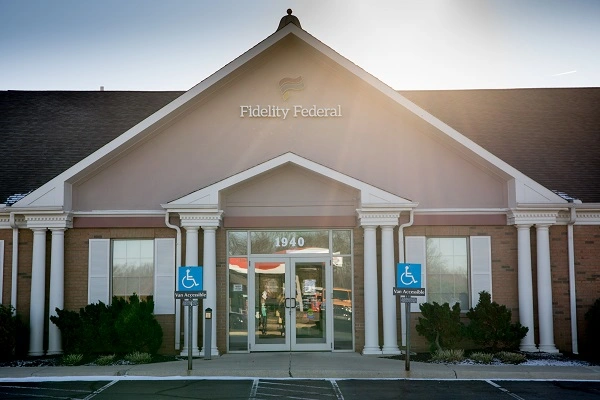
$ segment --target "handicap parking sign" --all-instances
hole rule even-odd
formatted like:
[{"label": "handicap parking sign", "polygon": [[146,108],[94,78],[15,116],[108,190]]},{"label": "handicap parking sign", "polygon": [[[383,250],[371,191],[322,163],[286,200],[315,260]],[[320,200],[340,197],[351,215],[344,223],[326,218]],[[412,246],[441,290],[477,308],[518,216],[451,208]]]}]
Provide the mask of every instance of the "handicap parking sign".
[{"label": "handicap parking sign", "polygon": [[421,264],[398,263],[396,270],[396,288],[422,288],[421,279]]},{"label": "handicap parking sign", "polygon": [[177,291],[184,292],[198,292],[203,290],[203,266],[180,266],[179,269],[179,278],[177,287]]}]

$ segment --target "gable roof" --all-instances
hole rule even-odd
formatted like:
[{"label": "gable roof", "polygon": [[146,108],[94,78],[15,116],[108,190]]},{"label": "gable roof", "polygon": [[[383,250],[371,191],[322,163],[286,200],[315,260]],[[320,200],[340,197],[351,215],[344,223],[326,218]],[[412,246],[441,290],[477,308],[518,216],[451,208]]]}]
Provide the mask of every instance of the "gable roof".
[{"label": "gable roof", "polygon": [[41,91],[0,91],[0,204],[5,203],[10,196],[17,194],[25,194],[39,187],[155,112],[183,93],[177,92]]},{"label": "gable roof", "polygon": [[469,90],[435,91],[402,91],[401,94],[492,153],[539,183],[552,190],[563,193],[586,202],[600,202],[600,88],[555,88],[547,89]]},{"label": "gable roof", "polygon": [[[162,124],[178,115],[202,95],[218,89],[218,84],[224,84],[229,76],[264,51],[290,35],[307,44],[379,91],[426,122],[442,136],[467,150],[475,158],[486,161],[489,166],[514,179],[514,184],[518,199],[540,199],[562,202],[563,200],[538,183],[522,173],[517,165],[512,166],[469,139],[434,115],[419,107],[358,67],[304,31],[291,23],[284,28],[278,31],[199,84],[170,103],[163,101],[167,105],[146,119],[142,115],[139,123],[123,133],[115,136],[113,141],[66,170],[58,170],[59,176],[39,187],[35,191],[27,200],[19,203],[26,205],[58,205],[63,204],[65,192],[64,182],[76,176],[81,176],[115,156],[120,150],[140,140]],[[94,124],[110,123],[110,119],[97,119],[89,123],[93,132]],[[62,156],[68,151],[68,144],[64,143],[63,151],[55,151]],[[31,148],[23,149],[19,149],[31,157]],[[83,127],[78,131],[85,137],[88,132]],[[8,185],[16,179],[13,174]],[[8,194],[13,194],[15,190],[9,190]],[[43,144],[38,150],[44,150]],[[68,118],[64,123],[69,124]],[[51,135],[57,134],[52,130]],[[37,136],[37,140],[44,139]]]},{"label": "gable roof", "polygon": [[[549,189],[560,191],[586,202],[600,203],[600,113],[596,111],[600,100],[600,88],[569,88],[563,89],[461,90],[429,91],[399,91],[404,96],[514,167]],[[94,92],[66,91],[62,92],[0,91],[0,204],[6,202],[9,196],[34,190],[184,93],[180,92]]]}]

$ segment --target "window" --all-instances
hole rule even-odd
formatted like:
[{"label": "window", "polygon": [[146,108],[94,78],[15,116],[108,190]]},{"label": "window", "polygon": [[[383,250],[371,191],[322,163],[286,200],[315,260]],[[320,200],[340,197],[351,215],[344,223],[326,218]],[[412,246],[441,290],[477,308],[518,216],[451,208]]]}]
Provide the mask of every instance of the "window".
[{"label": "window", "polygon": [[144,299],[154,294],[154,240],[150,239],[143,240],[129,239],[112,240],[112,296],[123,297],[127,298],[135,293],[142,299]]},{"label": "window", "polygon": [[460,303],[462,310],[469,310],[469,286],[468,259],[467,238],[447,238],[427,238],[426,246],[427,256],[427,290],[428,302],[435,302],[442,304],[448,302],[452,307],[456,302]]}]

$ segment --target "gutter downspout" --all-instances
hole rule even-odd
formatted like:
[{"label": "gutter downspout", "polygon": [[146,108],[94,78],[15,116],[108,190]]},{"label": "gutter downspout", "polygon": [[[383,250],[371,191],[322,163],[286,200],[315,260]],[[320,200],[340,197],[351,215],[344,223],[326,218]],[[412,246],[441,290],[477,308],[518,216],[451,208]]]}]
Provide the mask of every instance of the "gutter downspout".
[{"label": "gutter downspout", "polygon": [[573,203],[570,207],[570,218],[567,226],[568,244],[569,283],[570,307],[571,332],[572,340],[572,350],[573,354],[578,354],[578,335],[577,324],[576,299],[575,265],[574,264],[575,260],[574,251],[574,229],[573,229],[576,219],[576,211],[575,206]]},{"label": "gutter downspout", "polygon": [[[181,264],[182,258],[182,242],[181,229],[179,226],[171,224],[169,220],[170,215],[168,211],[165,214],[165,225],[170,228],[176,230],[176,278],[178,283],[179,278],[178,274],[179,268],[177,268],[183,264]],[[181,324],[181,317],[180,313],[181,307],[179,298],[175,300],[176,305],[175,312],[175,350],[181,350],[180,346]]]},{"label": "gutter downspout", "polygon": [[[403,232],[404,228],[412,226],[414,221],[414,210],[411,208],[410,213],[409,222],[399,226],[398,234],[399,250],[399,263],[404,263],[405,261],[404,233]],[[401,336],[402,346],[406,346],[406,338],[407,328],[405,323],[406,317],[405,307],[400,307],[401,311]]]},{"label": "gutter downspout", "polygon": [[18,249],[19,233],[19,229],[15,221],[15,215],[12,211],[9,216],[9,224],[13,231],[13,235],[12,239],[13,243],[12,250],[12,265],[11,288],[11,304],[13,308],[13,315],[16,315],[17,311],[17,288],[18,266]]}]

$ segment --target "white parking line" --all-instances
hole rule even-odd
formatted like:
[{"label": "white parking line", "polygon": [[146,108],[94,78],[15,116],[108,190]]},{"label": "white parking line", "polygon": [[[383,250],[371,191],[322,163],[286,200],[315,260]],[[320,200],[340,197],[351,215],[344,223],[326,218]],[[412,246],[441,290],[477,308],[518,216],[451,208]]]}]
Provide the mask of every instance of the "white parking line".
[{"label": "white parking line", "polygon": [[98,389],[89,395],[84,398],[83,400],[87,400],[91,399],[97,395],[98,394],[105,390],[119,381],[120,380],[112,380],[114,381],[110,382],[102,387]]},{"label": "white parking line", "polygon": [[250,394],[249,400],[253,400],[256,399],[256,396],[258,388],[259,383],[259,379],[254,379]]},{"label": "white parking line", "polygon": [[521,397],[513,393],[497,384],[490,380],[486,380],[484,381],[491,385],[503,392],[514,398],[518,400],[526,400]]},{"label": "white parking line", "polygon": [[332,379],[330,381],[334,391],[336,395],[338,400],[344,400],[344,398],[338,385],[337,384],[336,380]]}]

